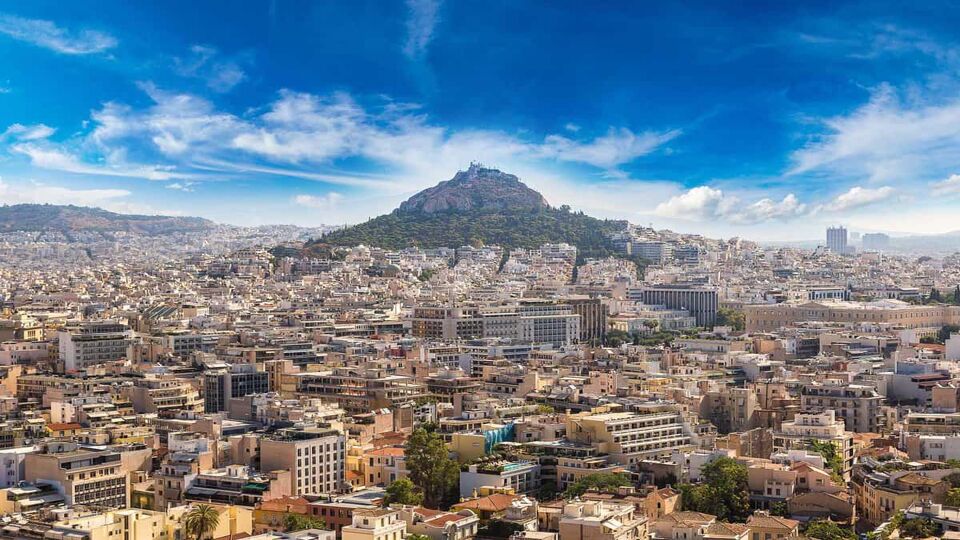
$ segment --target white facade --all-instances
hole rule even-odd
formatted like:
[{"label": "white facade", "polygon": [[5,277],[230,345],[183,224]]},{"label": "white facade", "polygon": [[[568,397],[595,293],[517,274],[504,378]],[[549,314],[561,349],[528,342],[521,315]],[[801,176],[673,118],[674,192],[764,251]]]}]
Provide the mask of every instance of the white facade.
[{"label": "white facade", "polygon": [[476,465],[471,465],[467,471],[460,471],[460,493],[462,498],[469,498],[473,496],[474,491],[486,486],[497,487],[509,487],[514,489],[517,494],[535,494],[540,486],[540,465],[530,462],[506,463],[499,472],[485,472]]},{"label": "white facade", "polygon": [[65,329],[58,332],[58,337],[60,358],[66,371],[75,371],[84,369],[88,366],[116,361],[127,357],[128,346],[133,343],[133,333],[127,326],[115,321],[96,321],[83,323],[78,327]]},{"label": "white facade", "polygon": [[20,481],[24,479],[25,471],[25,455],[36,452],[37,448],[33,446],[23,446],[25,447],[9,448],[0,450],[0,489],[14,486]]}]

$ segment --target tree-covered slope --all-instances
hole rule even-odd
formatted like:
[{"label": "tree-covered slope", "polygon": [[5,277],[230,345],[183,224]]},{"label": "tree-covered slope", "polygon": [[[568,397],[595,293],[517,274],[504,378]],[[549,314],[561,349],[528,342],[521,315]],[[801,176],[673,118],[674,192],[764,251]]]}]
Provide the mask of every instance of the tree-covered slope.
[{"label": "tree-covered slope", "polygon": [[515,247],[534,248],[546,243],[566,242],[577,246],[583,256],[603,256],[611,253],[609,235],[624,228],[627,224],[622,221],[602,220],[568,210],[545,207],[537,209],[469,210],[452,210],[431,213],[395,211],[354,226],[332,232],[311,243],[350,246],[361,244],[392,249],[414,246],[426,248],[484,244],[495,244],[510,248]]}]

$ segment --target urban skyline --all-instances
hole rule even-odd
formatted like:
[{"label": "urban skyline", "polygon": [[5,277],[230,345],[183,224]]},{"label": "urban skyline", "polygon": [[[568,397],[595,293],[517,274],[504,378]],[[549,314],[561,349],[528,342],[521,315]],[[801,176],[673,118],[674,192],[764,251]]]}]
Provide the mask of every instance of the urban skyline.
[{"label": "urban skyline", "polygon": [[0,359],[0,540],[960,540],[960,226],[955,225],[960,203],[957,7],[951,4],[622,2],[420,0],[36,1],[0,5]]}]

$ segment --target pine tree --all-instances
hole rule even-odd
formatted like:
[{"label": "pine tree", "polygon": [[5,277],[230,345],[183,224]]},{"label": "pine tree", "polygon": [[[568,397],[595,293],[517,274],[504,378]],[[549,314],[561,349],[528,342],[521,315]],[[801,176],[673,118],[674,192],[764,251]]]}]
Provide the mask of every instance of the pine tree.
[{"label": "pine tree", "polygon": [[449,457],[449,452],[440,435],[435,433],[430,433],[421,427],[415,430],[408,440],[405,448],[406,466],[410,472],[409,478],[424,496],[424,506],[431,508],[438,508],[456,500],[459,493],[459,465]]}]

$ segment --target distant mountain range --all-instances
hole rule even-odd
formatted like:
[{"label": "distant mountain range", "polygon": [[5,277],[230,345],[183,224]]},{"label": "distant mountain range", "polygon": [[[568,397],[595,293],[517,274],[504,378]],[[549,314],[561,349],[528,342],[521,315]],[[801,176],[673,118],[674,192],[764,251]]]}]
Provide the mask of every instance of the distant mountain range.
[{"label": "distant mountain range", "polygon": [[133,215],[113,213],[99,208],[40,204],[20,204],[0,207],[0,232],[59,232],[67,234],[82,232],[124,232],[149,236],[212,230],[218,226],[208,219],[193,217]]},{"label": "distant mountain range", "polygon": [[466,171],[460,171],[451,179],[415,194],[392,212],[353,226],[331,232],[307,244],[307,249],[328,246],[352,246],[361,244],[391,249],[413,246],[428,248],[483,244],[510,247],[534,248],[546,243],[566,242],[577,246],[582,256],[596,257],[614,254],[609,238],[611,233],[622,230],[628,225],[626,221],[597,219],[565,207],[555,208],[550,206],[541,194],[527,186],[514,175],[473,163]]}]

